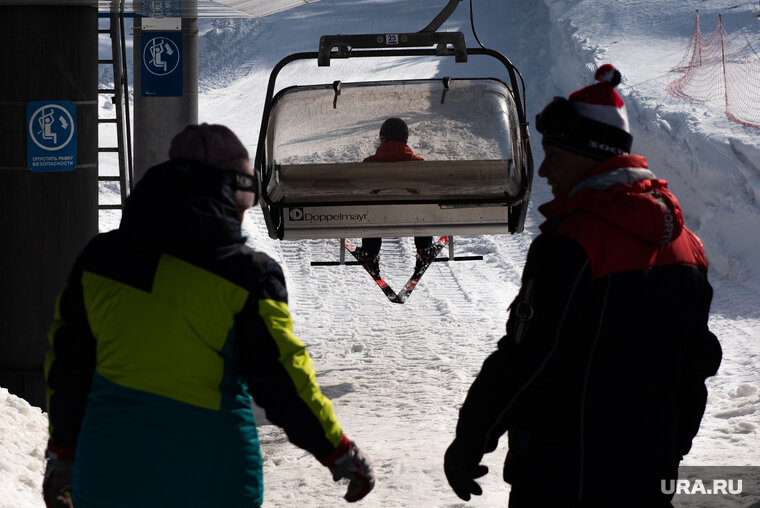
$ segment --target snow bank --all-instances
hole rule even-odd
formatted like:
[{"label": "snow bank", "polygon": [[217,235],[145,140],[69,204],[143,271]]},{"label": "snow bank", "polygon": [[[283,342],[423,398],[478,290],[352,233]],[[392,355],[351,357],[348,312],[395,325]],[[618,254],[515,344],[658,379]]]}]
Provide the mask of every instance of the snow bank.
[{"label": "snow bank", "polygon": [[0,387],[0,508],[18,508],[44,506],[41,494],[44,465],[44,452],[47,440],[47,417],[39,408],[32,406],[23,399],[9,393],[7,389]]}]

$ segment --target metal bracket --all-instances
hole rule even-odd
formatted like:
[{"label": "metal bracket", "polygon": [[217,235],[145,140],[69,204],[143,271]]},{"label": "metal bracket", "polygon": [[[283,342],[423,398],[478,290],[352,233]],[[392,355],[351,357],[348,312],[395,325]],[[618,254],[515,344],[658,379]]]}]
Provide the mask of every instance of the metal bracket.
[{"label": "metal bracket", "polygon": [[325,35],[320,38],[318,54],[318,66],[323,67],[329,66],[331,58],[350,58],[352,49],[387,49],[425,47],[436,46],[436,56],[454,56],[456,62],[467,62],[467,50],[464,35],[460,32],[418,32],[416,33],[364,34],[346,35]]},{"label": "metal bracket", "polygon": [[337,100],[339,95],[341,95],[341,85],[342,85],[340,80],[337,80],[333,82],[334,97],[333,104],[333,108],[336,109],[337,107]]},{"label": "metal bracket", "polygon": [[451,77],[447,76],[446,76],[442,78],[443,88],[444,86],[444,88],[442,92],[440,103],[444,104],[446,93],[449,91],[451,83]]}]

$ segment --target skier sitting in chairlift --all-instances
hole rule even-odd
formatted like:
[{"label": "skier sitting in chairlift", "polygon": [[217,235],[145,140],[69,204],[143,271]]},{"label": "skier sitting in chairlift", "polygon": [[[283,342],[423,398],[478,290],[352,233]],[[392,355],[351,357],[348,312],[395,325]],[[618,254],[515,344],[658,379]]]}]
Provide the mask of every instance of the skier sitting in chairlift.
[{"label": "skier sitting in chairlift", "polygon": [[[414,154],[411,148],[407,144],[409,133],[407,124],[400,118],[391,117],[385,120],[380,129],[380,143],[375,154],[364,159],[363,162],[423,161],[422,157]],[[356,249],[357,259],[363,260],[369,260],[368,271],[374,275],[379,274],[379,253],[382,243],[382,238],[363,238],[361,246]],[[432,236],[417,236],[414,241],[417,250],[415,270],[418,270],[421,265],[436,253]]]}]

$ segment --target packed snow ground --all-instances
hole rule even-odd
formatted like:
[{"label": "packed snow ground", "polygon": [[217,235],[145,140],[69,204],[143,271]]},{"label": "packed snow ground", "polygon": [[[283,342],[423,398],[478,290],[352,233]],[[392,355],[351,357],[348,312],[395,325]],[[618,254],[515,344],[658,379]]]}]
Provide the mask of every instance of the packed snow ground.
[{"label": "packed snow ground", "polygon": [[[756,195],[760,190],[760,130],[734,125],[723,116],[722,103],[689,104],[669,96],[664,87],[679,75],[669,72],[685,53],[696,10],[700,9],[703,33],[710,33],[721,13],[725,28],[741,45],[760,48],[760,24],[755,0],[615,0],[545,0],[539,3],[514,0],[474,0],[476,29],[483,43],[509,56],[526,79],[529,120],[552,98],[589,84],[596,65],[612,61],[624,74],[619,90],[627,105],[634,141],[633,151],[647,157],[655,174],[668,180],[683,206],[688,226],[701,236],[707,252],[715,292],[710,323],[725,351],[719,375],[709,380],[710,396],[702,427],[685,465],[760,465],[760,343],[760,212]],[[280,260],[286,274],[297,335],[309,346],[323,391],[331,398],[345,431],[369,454],[377,474],[377,488],[359,505],[377,507],[505,507],[509,491],[500,474],[507,443],[484,459],[492,471],[480,481],[485,493],[465,505],[449,489],[442,471],[442,456],[453,435],[459,406],[482,362],[504,332],[507,307],[517,292],[526,252],[541,220],[535,208],[551,198],[547,185],[537,176],[524,235],[456,237],[456,254],[482,254],[483,262],[434,263],[406,305],[391,305],[363,271],[355,267],[311,267],[311,260],[337,259],[338,241],[279,242],[269,239],[259,210],[249,211],[244,225],[250,244]],[[257,20],[226,20],[218,30],[202,22],[201,71],[200,121],[228,124],[241,138],[254,156],[268,71],[276,61],[294,51],[315,51],[320,34],[418,31],[446,4],[443,0],[320,1],[316,3]],[[46,419],[41,411],[0,388],[0,508],[39,507]],[[289,444],[283,432],[261,419],[259,425],[265,460],[266,507],[340,506],[343,490],[311,456]],[[466,67],[430,62],[352,62],[325,70],[297,63],[287,67],[282,84],[457,75],[492,75],[493,68],[474,61]],[[413,267],[413,241],[408,238],[384,241],[381,268],[393,287],[403,284]],[[465,1],[442,29],[463,31],[474,46]],[[101,231],[118,227],[118,213],[101,215]],[[539,135],[532,131],[536,169],[542,158]],[[749,506],[758,500],[744,497],[724,506]],[[101,194],[111,200],[114,188],[106,187]]]}]

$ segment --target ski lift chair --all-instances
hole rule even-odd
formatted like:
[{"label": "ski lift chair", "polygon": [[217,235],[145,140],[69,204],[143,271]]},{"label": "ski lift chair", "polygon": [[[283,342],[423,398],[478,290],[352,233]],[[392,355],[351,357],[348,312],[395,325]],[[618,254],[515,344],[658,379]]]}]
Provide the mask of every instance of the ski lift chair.
[{"label": "ski lift chair", "polygon": [[[466,48],[462,33],[424,31],[410,34],[341,35],[321,37],[319,53],[294,53],[278,63],[270,75],[255,163],[262,184],[261,206],[271,238],[294,239],[517,233],[523,230],[533,171],[524,103],[521,99],[514,67],[503,55],[484,48]],[[315,60],[319,66],[328,66],[334,58],[418,57],[437,58],[452,56],[465,67],[468,55],[485,55],[495,59],[505,67],[509,83],[497,78],[439,78],[385,81],[341,82],[287,87],[274,94],[278,74],[287,64],[300,60]],[[424,161],[361,163],[364,158],[375,153],[380,125],[389,117],[400,117],[409,125],[409,145]]]}]

